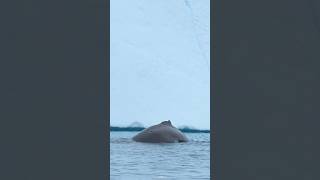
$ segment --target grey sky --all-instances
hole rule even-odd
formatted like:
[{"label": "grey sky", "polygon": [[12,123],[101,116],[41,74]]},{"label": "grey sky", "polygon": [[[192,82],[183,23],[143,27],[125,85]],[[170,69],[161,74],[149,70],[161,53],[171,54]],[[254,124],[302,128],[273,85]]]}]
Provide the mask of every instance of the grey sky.
[{"label": "grey sky", "polygon": [[139,121],[146,126],[158,123],[169,118],[175,126],[185,125],[203,129],[210,129],[210,29],[210,0],[204,0],[111,0],[111,35],[110,46],[111,50],[110,83],[110,95],[111,99],[110,110],[111,125],[125,126],[135,121]]}]

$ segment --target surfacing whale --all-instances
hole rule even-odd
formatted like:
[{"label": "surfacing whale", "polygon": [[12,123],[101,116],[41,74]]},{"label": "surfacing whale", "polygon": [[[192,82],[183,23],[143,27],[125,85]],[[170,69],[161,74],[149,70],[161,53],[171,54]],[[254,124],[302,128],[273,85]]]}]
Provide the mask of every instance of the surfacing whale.
[{"label": "surfacing whale", "polygon": [[150,127],[145,129],[136,135],[132,138],[135,141],[139,142],[156,143],[166,143],[183,142],[187,142],[188,140],[186,136],[178,129],[171,124],[170,120],[166,121],[164,121],[159,124]]}]

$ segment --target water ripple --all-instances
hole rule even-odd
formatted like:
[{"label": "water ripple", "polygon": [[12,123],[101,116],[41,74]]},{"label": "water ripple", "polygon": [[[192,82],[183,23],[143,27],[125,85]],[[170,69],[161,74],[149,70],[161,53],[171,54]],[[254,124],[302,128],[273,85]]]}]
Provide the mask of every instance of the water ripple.
[{"label": "water ripple", "polygon": [[134,142],[131,138],[137,133],[135,132],[112,132],[110,135],[110,179],[209,179],[210,175],[210,134],[204,133],[186,133],[190,141],[185,143],[162,143],[158,144]]}]

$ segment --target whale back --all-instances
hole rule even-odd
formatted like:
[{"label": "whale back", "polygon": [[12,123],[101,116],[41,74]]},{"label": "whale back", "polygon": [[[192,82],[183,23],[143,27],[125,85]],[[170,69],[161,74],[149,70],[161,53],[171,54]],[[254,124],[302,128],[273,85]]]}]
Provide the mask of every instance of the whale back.
[{"label": "whale back", "polygon": [[164,121],[159,124],[170,126],[172,126],[172,125],[170,120],[166,121]]},{"label": "whale back", "polygon": [[168,121],[164,121],[159,124],[150,127],[142,131],[135,136],[133,138],[134,141],[141,142],[160,143],[164,143],[183,142],[187,142],[188,140],[186,136],[179,130],[173,126],[172,125],[169,119]]}]

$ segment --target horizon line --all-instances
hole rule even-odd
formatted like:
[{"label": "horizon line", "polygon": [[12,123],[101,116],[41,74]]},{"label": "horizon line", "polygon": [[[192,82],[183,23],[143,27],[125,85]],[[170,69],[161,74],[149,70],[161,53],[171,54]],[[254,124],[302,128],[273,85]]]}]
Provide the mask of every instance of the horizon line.
[{"label": "horizon line", "polygon": [[[140,131],[146,129],[145,127],[124,127],[114,126],[110,126],[110,131]],[[198,129],[187,127],[184,127],[180,128],[176,128],[183,132],[192,132],[196,133],[199,132],[206,133],[210,133],[210,129]]]}]

